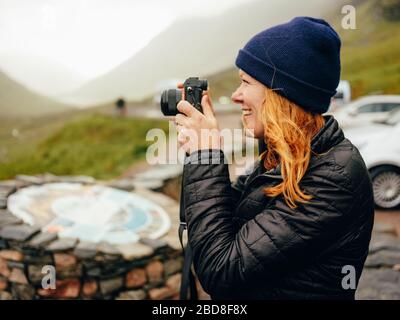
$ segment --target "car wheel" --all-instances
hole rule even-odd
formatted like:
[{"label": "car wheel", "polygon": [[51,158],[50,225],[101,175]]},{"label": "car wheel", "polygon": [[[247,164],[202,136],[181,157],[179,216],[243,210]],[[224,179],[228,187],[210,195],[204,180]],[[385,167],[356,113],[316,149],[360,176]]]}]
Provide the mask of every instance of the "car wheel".
[{"label": "car wheel", "polygon": [[375,203],[378,208],[385,209],[394,209],[400,206],[400,169],[396,167],[390,166],[381,166],[371,171],[371,176],[373,188],[374,196]]}]

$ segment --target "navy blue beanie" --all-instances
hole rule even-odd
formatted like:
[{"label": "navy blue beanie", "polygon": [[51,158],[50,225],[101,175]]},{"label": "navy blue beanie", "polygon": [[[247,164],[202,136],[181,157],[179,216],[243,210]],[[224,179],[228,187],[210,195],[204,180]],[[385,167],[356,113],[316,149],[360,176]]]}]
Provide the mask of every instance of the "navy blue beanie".
[{"label": "navy blue beanie", "polygon": [[339,36],[327,22],[321,19],[306,17],[297,17],[287,23],[281,24],[265,30],[256,35],[240,50],[236,59],[236,66],[269,88],[308,111],[316,113],[323,113],[327,111],[332,97],[335,93],[340,79],[340,52],[341,42]]}]

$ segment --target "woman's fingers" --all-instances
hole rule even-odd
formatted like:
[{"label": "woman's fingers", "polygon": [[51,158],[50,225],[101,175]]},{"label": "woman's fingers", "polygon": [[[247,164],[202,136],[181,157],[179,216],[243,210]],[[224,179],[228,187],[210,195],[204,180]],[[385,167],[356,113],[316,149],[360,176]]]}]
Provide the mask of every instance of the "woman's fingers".
[{"label": "woman's fingers", "polygon": [[178,133],[177,138],[180,143],[182,143],[186,142],[187,138],[187,134],[186,136],[184,128],[185,128],[185,127],[178,125],[177,126],[177,131]]},{"label": "woman's fingers", "polygon": [[201,104],[203,108],[203,112],[206,117],[215,117],[215,114],[210,97],[208,96],[210,95],[204,95],[202,98]]},{"label": "woman's fingers", "polygon": [[167,116],[167,118],[170,122],[171,121],[175,122],[175,116]]},{"label": "woman's fingers", "polygon": [[181,82],[180,81],[177,85],[177,88],[180,89],[181,89],[182,93],[182,100],[186,100],[185,99],[184,84]]},{"label": "woman's fingers", "polygon": [[186,101],[180,101],[177,106],[178,111],[186,115],[187,116],[195,119],[201,117],[201,112],[188,102]]},{"label": "woman's fingers", "polygon": [[189,121],[190,119],[183,114],[179,113],[175,116],[175,122],[176,124],[181,126],[188,127],[189,125]]}]

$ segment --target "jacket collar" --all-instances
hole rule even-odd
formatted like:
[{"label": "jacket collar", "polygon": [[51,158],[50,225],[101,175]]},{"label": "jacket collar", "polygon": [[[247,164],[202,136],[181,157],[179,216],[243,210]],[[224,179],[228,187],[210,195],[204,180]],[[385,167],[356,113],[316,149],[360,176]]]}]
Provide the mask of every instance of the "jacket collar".
[{"label": "jacket collar", "polygon": [[[337,121],[332,115],[324,115],[325,123],[324,127],[312,138],[311,143],[311,147],[312,151],[318,154],[321,154],[326,152],[339,143],[344,139],[344,134]],[[281,172],[281,167],[280,163],[277,167],[267,171],[263,170],[261,161],[258,161],[260,171],[261,169],[263,175],[268,177],[282,179]]]},{"label": "jacket collar", "polygon": [[344,139],[344,134],[337,121],[332,115],[324,115],[325,123],[324,127],[315,135],[311,141],[311,147],[312,151],[318,154],[324,153],[326,152],[339,143]]}]

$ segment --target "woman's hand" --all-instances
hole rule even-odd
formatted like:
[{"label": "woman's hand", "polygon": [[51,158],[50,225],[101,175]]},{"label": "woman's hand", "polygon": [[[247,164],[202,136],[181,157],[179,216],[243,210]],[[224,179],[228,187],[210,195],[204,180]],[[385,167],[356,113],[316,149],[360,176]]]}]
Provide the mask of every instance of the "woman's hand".
[{"label": "woman's hand", "polygon": [[[175,117],[172,117],[177,126],[178,136],[178,142],[185,151],[186,153],[190,154],[197,150],[210,149],[221,149],[221,140],[218,125],[213,108],[210,96],[208,91],[204,91],[201,103],[204,112],[202,113],[184,99],[184,92],[182,96],[182,100],[178,103],[177,108],[179,112]],[[183,84],[178,84],[178,88],[183,89]]]}]

